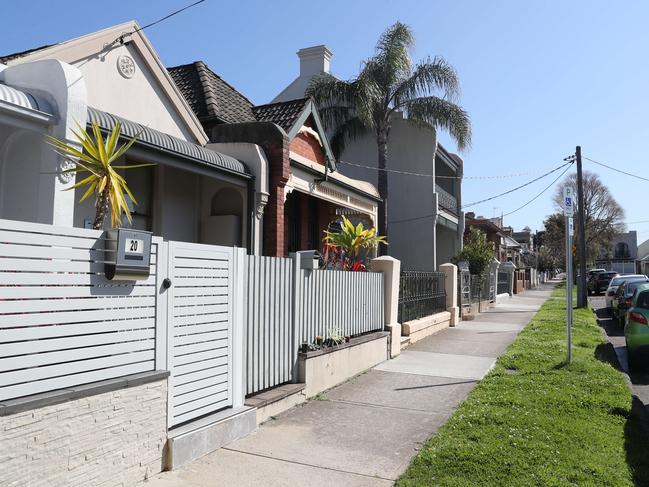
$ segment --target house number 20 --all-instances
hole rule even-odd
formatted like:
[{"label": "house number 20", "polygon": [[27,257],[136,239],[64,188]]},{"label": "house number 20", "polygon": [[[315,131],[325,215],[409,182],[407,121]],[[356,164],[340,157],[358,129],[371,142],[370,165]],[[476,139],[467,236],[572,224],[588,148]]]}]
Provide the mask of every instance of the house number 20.
[{"label": "house number 20", "polygon": [[139,239],[128,239],[127,241],[127,245],[125,251],[126,253],[131,254],[142,254],[143,252],[144,241]]}]

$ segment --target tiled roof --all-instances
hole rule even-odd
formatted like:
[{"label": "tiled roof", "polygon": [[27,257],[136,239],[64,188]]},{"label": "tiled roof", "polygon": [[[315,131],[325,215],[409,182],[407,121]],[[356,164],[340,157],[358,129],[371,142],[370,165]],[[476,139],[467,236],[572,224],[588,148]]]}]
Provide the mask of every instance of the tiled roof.
[{"label": "tiled roof", "polygon": [[269,122],[275,123],[281,127],[287,132],[292,128],[303,111],[309,100],[307,97],[300,99],[263,105],[253,107],[253,111],[258,121]]},{"label": "tiled roof", "polygon": [[200,118],[214,117],[225,123],[238,123],[256,121],[255,117],[252,111],[253,104],[245,97],[211,70],[202,60],[189,64],[168,68],[169,73],[196,115]]},{"label": "tiled roof", "polygon": [[23,57],[34,52],[39,51],[45,49],[54,45],[55,44],[49,44],[23,51],[5,55],[0,56],[0,63],[6,63],[10,61],[18,58]]}]

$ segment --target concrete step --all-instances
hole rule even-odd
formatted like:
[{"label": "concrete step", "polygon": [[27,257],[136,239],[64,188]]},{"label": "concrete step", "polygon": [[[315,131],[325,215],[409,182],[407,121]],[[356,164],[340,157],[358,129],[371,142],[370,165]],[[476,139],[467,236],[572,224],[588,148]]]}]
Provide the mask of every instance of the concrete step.
[{"label": "concrete step", "polygon": [[174,470],[251,433],[257,428],[255,407],[241,406],[223,410],[206,416],[169,430],[167,446],[167,462],[166,469]]},{"label": "concrete step", "polygon": [[305,383],[288,383],[269,389],[246,398],[245,405],[256,408],[256,419],[258,425],[273,417],[293,407],[306,401],[306,396],[304,393]]},{"label": "concrete step", "polygon": [[401,350],[403,350],[407,348],[410,344],[411,340],[410,337],[406,336],[401,336]]}]

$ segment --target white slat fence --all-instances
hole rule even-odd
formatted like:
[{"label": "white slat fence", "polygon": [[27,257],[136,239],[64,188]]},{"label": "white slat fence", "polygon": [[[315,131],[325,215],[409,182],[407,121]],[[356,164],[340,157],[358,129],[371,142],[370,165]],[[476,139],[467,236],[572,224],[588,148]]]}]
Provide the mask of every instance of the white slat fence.
[{"label": "white slat fence", "polygon": [[156,369],[156,354],[156,336],[160,334],[156,326],[158,314],[156,265],[162,240],[153,238],[151,257],[151,275],[147,280],[134,283],[112,283],[104,277],[105,254],[103,232],[98,231],[6,220],[0,220],[0,400],[18,397]]}]

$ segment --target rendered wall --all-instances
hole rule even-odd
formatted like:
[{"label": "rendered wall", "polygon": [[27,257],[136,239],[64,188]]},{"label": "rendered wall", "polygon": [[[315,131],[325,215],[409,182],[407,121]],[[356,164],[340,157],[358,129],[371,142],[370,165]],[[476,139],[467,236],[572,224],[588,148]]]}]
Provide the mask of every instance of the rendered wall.
[{"label": "rendered wall", "polygon": [[[389,254],[402,262],[402,269],[434,270],[434,232],[435,228],[433,216],[436,210],[434,206],[434,180],[431,178],[389,173],[388,178],[388,186]],[[435,164],[433,158],[435,139],[430,131],[413,128],[405,120],[395,119],[389,141],[389,159],[390,167],[405,171],[427,174],[433,174]],[[374,137],[366,137],[349,144],[340,160],[376,167],[377,147]],[[345,175],[370,182],[378,187],[378,171],[365,169],[339,163],[338,168]],[[404,222],[395,222],[399,220],[412,220]]]}]

